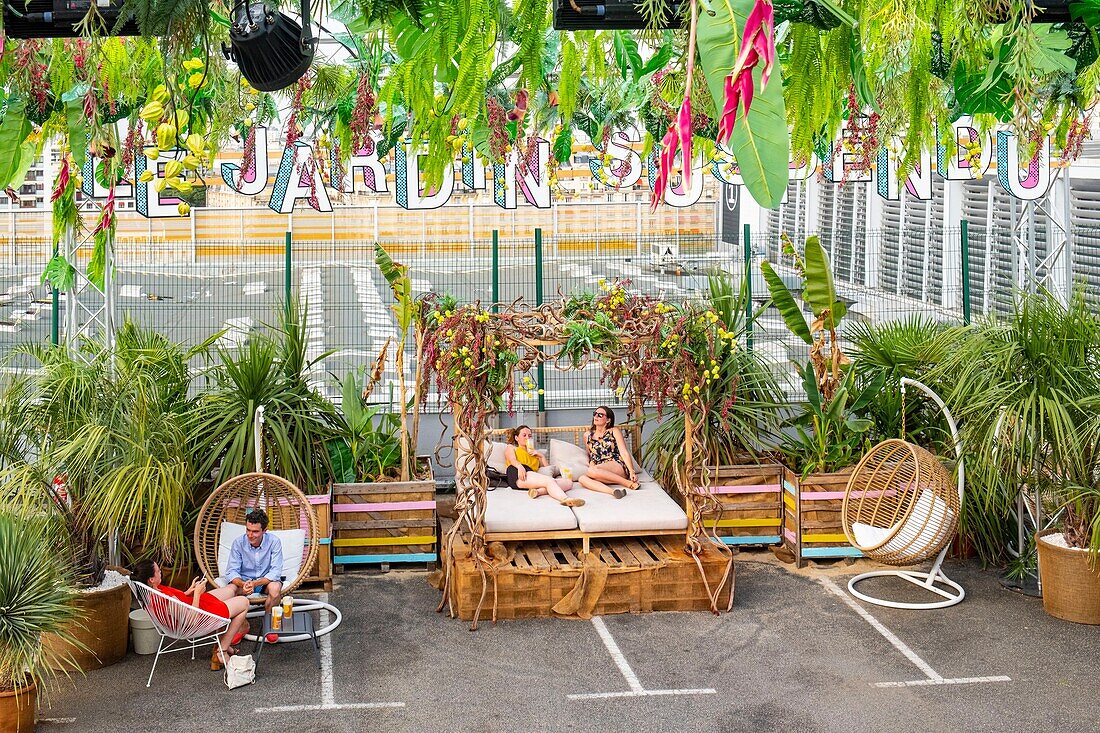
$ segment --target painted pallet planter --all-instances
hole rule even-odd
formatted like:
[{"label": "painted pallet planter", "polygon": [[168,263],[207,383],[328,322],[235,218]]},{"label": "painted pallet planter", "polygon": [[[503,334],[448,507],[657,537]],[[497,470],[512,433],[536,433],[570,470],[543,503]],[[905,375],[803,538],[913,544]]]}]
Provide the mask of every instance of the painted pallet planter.
[{"label": "painted pallet planter", "polygon": [[[664,611],[710,611],[709,598],[696,562],[684,552],[682,539],[670,536],[592,540],[591,547],[609,568],[606,584],[593,611],[594,615]],[[516,541],[512,559],[497,570],[497,617],[502,620],[553,616],[551,609],[577,585],[583,564],[580,542],[576,540]],[[482,593],[482,577],[471,559],[464,541],[460,539],[455,546],[455,572],[452,577],[456,613],[460,619],[471,620]],[[727,558],[712,549],[700,557],[711,587],[720,582]],[[718,607],[725,609],[729,603],[733,585],[731,577],[723,587]],[[492,618],[492,585],[482,612],[481,619]]]},{"label": "painted pallet planter", "polygon": [[331,591],[333,567],[332,556],[332,531],[331,488],[329,493],[318,495],[311,495],[307,497],[314,511],[317,520],[318,552],[314,563],[303,580],[303,584],[319,585],[324,591]]},{"label": "painted pallet planter", "polygon": [[332,509],[333,523],[333,563],[338,567],[360,564],[433,563],[437,560],[437,520],[434,477],[422,481],[334,484]]},{"label": "painted pallet planter", "polygon": [[[709,490],[723,506],[721,512],[706,512],[703,518],[706,526],[715,528],[718,536],[725,544],[735,546],[780,544],[784,513],[782,495],[783,467],[777,464],[763,463],[712,467],[705,469],[709,474]],[[702,483],[701,475],[695,478]]]},{"label": "painted pallet planter", "polygon": [[842,520],[843,500],[852,469],[831,473],[817,473],[801,478],[789,470],[783,469],[783,501],[784,505],[783,544],[792,550],[797,565],[801,568],[806,560],[851,557],[862,557],[862,553],[849,543],[844,533]]}]

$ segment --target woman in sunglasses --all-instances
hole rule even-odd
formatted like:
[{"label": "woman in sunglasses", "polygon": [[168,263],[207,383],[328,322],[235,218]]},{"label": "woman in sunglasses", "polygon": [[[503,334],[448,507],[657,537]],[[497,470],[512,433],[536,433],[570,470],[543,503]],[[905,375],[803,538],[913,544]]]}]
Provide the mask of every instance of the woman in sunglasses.
[{"label": "woman in sunglasses", "polygon": [[612,495],[616,498],[624,498],[626,489],[637,489],[639,484],[620,429],[615,427],[615,417],[611,409],[605,406],[599,406],[594,411],[590,430],[584,434],[585,445],[588,455],[589,465],[584,476],[580,477],[579,482],[587,489]]}]

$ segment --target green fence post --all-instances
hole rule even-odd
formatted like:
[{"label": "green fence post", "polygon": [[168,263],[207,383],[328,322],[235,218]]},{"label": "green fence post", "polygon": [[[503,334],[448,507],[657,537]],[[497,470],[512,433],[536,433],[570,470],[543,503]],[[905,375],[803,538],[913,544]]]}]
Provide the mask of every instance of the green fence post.
[{"label": "green fence post", "polygon": [[971,322],[971,299],[969,275],[969,244],[968,221],[964,219],[961,223],[960,233],[961,261],[962,295],[963,320],[968,326]]},{"label": "green fence post", "polygon": [[[59,317],[60,313],[59,300],[59,291],[51,281],[51,327],[50,336],[52,345],[56,347],[59,343]],[[59,250],[56,244],[53,251],[54,258],[58,255]],[[13,241],[13,248],[16,243]]]},{"label": "green fence post", "polygon": [[59,343],[59,290],[55,287],[51,287],[52,300],[51,307],[51,343],[56,347]]},{"label": "green fence post", "polygon": [[750,225],[746,223],[743,228],[744,276],[744,286],[746,290],[745,308],[746,326],[746,344],[749,351],[753,351],[753,306],[752,283],[752,254],[751,231]]},{"label": "green fence post", "polygon": [[293,278],[292,277],[292,231],[285,231],[285,252],[284,275],[284,292],[285,306],[288,318],[291,316],[291,299]]},{"label": "green fence post", "polygon": [[499,313],[500,291],[499,256],[499,231],[495,229],[492,232],[492,291],[493,313]]},{"label": "green fence post", "polygon": [[[535,285],[535,296],[536,306],[541,306],[543,302],[543,240],[541,228],[535,228],[534,233]],[[537,398],[538,412],[542,414],[545,410],[545,372],[543,362],[540,360],[536,368]]]}]

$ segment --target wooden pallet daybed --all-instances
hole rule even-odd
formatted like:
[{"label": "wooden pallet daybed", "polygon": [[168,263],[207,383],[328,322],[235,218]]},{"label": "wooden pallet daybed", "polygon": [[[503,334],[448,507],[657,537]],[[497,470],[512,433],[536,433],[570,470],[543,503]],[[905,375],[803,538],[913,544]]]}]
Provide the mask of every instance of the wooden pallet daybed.
[{"label": "wooden pallet daybed", "polygon": [[[589,553],[592,539],[678,535],[686,538],[688,518],[685,512],[648,473],[643,470],[638,473],[640,488],[621,499],[589,490],[576,483],[568,496],[585,499],[586,505],[569,509],[546,495],[533,500],[523,492],[503,487],[486,492],[485,541],[494,542],[576,539],[582,540],[582,552]],[[586,426],[532,428],[539,450],[549,450],[551,438],[582,446]],[[624,429],[624,436],[629,448],[637,442],[637,429]],[[490,439],[503,441],[504,429],[490,432]],[[549,452],[550,461],[554,464],[554,456]]]}]

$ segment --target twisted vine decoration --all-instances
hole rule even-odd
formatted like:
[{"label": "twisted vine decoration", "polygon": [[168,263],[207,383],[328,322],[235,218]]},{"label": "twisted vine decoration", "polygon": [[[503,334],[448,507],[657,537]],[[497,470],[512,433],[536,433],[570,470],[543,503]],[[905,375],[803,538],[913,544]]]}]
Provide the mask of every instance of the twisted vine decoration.
[{"label": "twisted vine decoration", "polygon": [[[443,596],[438,609],[455,614],[452,586],[455,569],[454,547],[460,535],[469,533],[471,558],[482,579],[482,591],[470,629],[476,629],[492,582],[494,600],[492,618],[496,617],[497,571],[485,543],[486,457],[481,447],[487,442],[489,417],[512,405],[516,370],[524,372],[545,361],[561,371],[596,362],[603,367],[602,382],[624,394],[630,405],[654,404],[658,413],[671,404],[685,414],[685,458],[674,476],[689,517],[686,550],[696,562],[715,613],[724,584],[732,581],[732,551],[718,538],[716,526],[707,528],[703,515],[721,518],[722,506],[711,490],[706,451],[700,432],[707,410],[729,406],[707,404],[709,384],[717,377],[719,363],[736,345],[720,325],[714,313],[692,304],[673,306],[651,296],[627,291],[628,280],[609,286],[601,281],[602,294],[589,294],[531,308],[521,299],[484,309],[480,302],[460,307],[450,299],[430,296],[424,300],[417,326],[423,333],[426,380],[434,376],[440,395],[446,395],[455,423],[456,519],[444,538]],[[716,586],[711,586],[700,558],[711,547],[726,556],[725,570]],[[556,355],[544,353],[543,346],[562,346]]]}]

